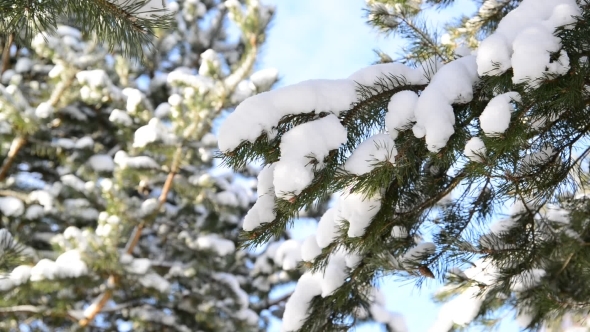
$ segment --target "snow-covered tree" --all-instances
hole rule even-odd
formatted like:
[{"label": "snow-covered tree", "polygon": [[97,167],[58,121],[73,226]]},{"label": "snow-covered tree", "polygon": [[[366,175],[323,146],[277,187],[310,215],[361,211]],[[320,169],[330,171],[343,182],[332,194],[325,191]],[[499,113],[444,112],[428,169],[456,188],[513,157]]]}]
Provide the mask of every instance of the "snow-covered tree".
[{"label": "snow-covered tree", "polygon": [[[264,330],[272,312],[279,312],[286,299],[270,295],[271,290],[299,276],[295,268],[299,258],[298,244],[284,234],[274,242],[253,252],[237,249],[242,219],[266,184],[253,179],[261,170],[254,166],[243,167],[238,174],[213,167],[218,144],[213,132],[215,120],[246,98],[271,88],[278,78],[275,69],[254,70],[255,61],[274,9],[254,1],[185,0],[168,2],[167,9],[173,16],[169,30],[154,30],[153,48],[142,46],[142,61],[129,60],[124,38],[114,45],[104,43],[91,20],[84,26],[56,24],[55,32],[40,32],[24,44],[16,37],[4,46],[0,93],[0,330],[30,330],[243,331]],[[41,7],[58,1],[33,2]],[[25,40],[27,31],[14,30]],[[68,22],[67,17],[58,16],[56,22]],[[124,23],[114,28],[126,29]],[[109,1],[88,1],[105,4]],[[121,29],[114,34],[128,33]],[[21,2],[10,1],[15,7]]]},{"label": "snow-covered tree", "polygon": [[478,1],[479,12],[431,32],[421,17],[426,7],[439,9],[455,1],[367,0],[369,22],[386,33],[398,33],[407,38],[407,49],[397,63],[381,52],[381,63],[357,71],[345,79],[307,81],[248,98],[220,126],[219,144],[227,164],[239,168],[256,159],[266,166],[258,177],[265,191],[252,208],[257,217],[243,226],[247,245],[260,245],[281,234],[303,208],[334,198],[334,205],[321,217],[316,234],[305,241],[301,250],[304,272],[285,307],[283,331],[343,331],[370,314],[394,331],[405,331],[402,320],[376,306],[374,286],[383,276],[412,278],[419,284],[429,277],[447,283],[436,296],[445,303],[432,331],[447,331],[472,324],[494,325],[510,309],[524,329],[561,326],[563,321],[584,321],[590,308],[588,234],[590,230],[587,193],[590,126],[590,47],[587,37],[590,33],[590,4],[583,0]]}]

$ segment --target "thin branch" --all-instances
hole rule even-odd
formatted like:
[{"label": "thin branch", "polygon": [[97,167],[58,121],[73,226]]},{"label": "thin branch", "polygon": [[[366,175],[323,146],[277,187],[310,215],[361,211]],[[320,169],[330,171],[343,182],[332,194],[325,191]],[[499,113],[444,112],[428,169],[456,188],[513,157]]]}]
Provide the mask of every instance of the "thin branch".
[{"label": "thin branch", "polygon": [[12,46],[14,39],[14,34],[10,34],[6,42],[2,55],[2,65],[0,71],[0,75],[2,75],[8,68],[10,64],[10,50]]}]

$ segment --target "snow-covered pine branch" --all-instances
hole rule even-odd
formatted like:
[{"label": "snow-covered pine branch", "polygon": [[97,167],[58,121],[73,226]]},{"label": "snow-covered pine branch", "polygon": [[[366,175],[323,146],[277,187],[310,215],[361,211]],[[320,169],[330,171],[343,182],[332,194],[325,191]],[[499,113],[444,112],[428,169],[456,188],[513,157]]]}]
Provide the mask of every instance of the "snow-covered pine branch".
[{"label": "snow-covered pine branch", "polygon": [[[361,69],[346,79],[306,81],[248,98],[237,107],[220,128],[219,144],[228,165],[239,166],[256,159],[266,165],[260,176],[259,198],[244,223],[246,244],[258,245],[281,233],[298,212],[337,193],[340,197],[321,219],[315,239],[307,239],[300,254],[310,263],[285,309],[283,331],[336,330],[352,326],[359,317],[357,307],[366,303],[368,289],[382,274],[443,278],[454,264],[464,264],[476,255],[496,266],[501,277],[494,283],[481,283],[460,296],[468,301],[477,293],[482,301],[462,317],[447,317],[441,330],[448,330],[455,324],[466,325],[511,301],[489,302],[503,289],[511,289],[525,304],[530,317],[526,326],[536,328],[552,318],[565,302],[571,311],[581,304],[582,298],[542,299],[542,286],[564,278],[557,265],[567,269],[574,255],[579,263],[585,256],[578,251],[564,256],[554,243],[539,235],[534,216],[547,203],[563,198],[572,182],[569,174],[590,151],[586,144],[590,131],[587,84],[590,71],[587,61],[588,45],[578,40],[590,30],[587,24],[588,5],[571,0],[547,1],[525,0],[500,19],[497,28],[470,54],[458,49],[456,59],[443,64],[432,58],[413,68],[393,62]],[[489,221],[507,199],[523,203],[517,222],[511,226],[510,246],[503,245],[499,251],[480,241],[477,228]],[[529,271],[535,282],[521,288],[514,286],[515,280]],[[583,291],[590,298],[590,287]]]}]

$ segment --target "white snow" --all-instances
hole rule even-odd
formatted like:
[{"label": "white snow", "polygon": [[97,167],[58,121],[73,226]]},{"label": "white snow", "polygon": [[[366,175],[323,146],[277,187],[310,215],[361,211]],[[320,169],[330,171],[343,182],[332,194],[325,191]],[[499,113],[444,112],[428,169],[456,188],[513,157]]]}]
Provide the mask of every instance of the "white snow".
[{"label": "white snow", "polygon": [[481,156],[479,155],[485,155],[486,151],[486,149],[484,144],[482,140],[478,137],[472,137],[467,143],[464,150],[464,154],[472,161],[477,162],[482,162],[483,160]]},{"label": "white snow", "polygon": [[147,125],[141,127],[136,130],[134,137],[133,147],[140,148],[144,147],[149,144],[159,141],[167,145],[174,144],[177,140],[175,135],[169,131],[169,129],[162,123],[160,119],[156,118],[152,118]]},{"label": "white snow", "polygon": [[303,325],[303,321],[307,318],[310,301],[316,296],[322,293],[321,283],[322,285],[322,279],[320,274],[314,274],[307,272],[302,275],[298,281],[294,291],[286,303],[281,330],[281,332],[285,332],[297,330]]},{"label": "white snow", "polygon": [[80,192],[85,192],[86,190],[86,183],[76,176],[72,174],[61,175],[60,179],[63,184],[72,188]]},{"label": "white snow", "polygon": [[541,279],[546,275],[546,271],[542,269],[530,269],[532,270],[527,270],[511,278],[511,285],[510,289],[515,292],[522,292],[535,287],[540,284]]},{"label": "white snow", "polygon": [[481,42],[477,54],[478,74],[483,75],[500,75],[510,68],[513,67],[513,82],[518,83],[530,81],[529,84],[534,87],[539,83],[535,80],[542,78],[545,74],[556,75],[563,75],[569,68],[569,59],[566,54],[562,52],[558,61],[550,62],[550,52],[557,52],[561,46],[560,40],[553,35],[555,28],[575,22],[574,16],[578,16],[581,12],[575,0],[525,0],[520,3],[518,7],[510,12],[502,19],[494,33]]},{"label": "white snow", "polygon": [[235,251],[235,245],[233,241],[225,239],[221,237],[217,234],[209,234],[207,235],[202,235],[197,238],[196,243],[198,248],[203,249],[212,250],[218,253],[219,255],[224,256],[231,254]]},{"label": "white snow", "polygon": [[167,293],[170,288],[170,283],[165,279],[158,274],[154,272],[149,273],[141,276],[138,280],[142,286],[156,289],[157,290],[162,293]]},{"label": "white snow", "polygon": [[234,275],[227,273],[222,272],[218,272],[213,275],[214,278],[219,281],[224,283],[229,286],[232,291],[236,296],[238,300],[237,302],[241,308],[247,308],[249,304],[249,297],[247,293],[241,288],[238,279]]},{"label": "white snow", "polygon": [[36,107],[35,111],[35,115],[39,118],[45,119],[48,118],[53,115],[54,111],[53,107],[50,103],[46,102],[42,102]]},{"label": "white snow", "polygon": [[91,156],[88,161],[89,164],[91,168],[98,172],[110,172],[114,170],[114,168],[115,164],[111,156],[104,154],[98,154]]},{"label": "white snow", "polygon": [[347,276],[346,270],[346,266],[345,255],[340,249],[331,254],[327,265],[324,271],[321,286],[321,296],[326,297],[332,294],[338,288],[343,285]]},{"label": "white snow", "polygon": [[124,169],[126,168],[143,169],[151,168],[152,169],[157,169],[161,167],[153,158],[146,156],[138,156],[130,157],[125,151],[121,150],[115,154],[114,159],[115,164]]},{"label": "white snow", "polygon": [[508,129],[512,112],[514,110],[513,101],[518,102],[520,101],[520,95],[516,92],[510,92],[498,95],[491,99],[480,116],[480,125],[483,131],[489,136],[505,133],[504,132]]},{"label": "white snow", "polygon": [[27,282],[30,279],[32,267],[27,265],[20,265],[12,270],[12,271],[9,278],[15,286],[17,286]]},{"label": "white snow", "polygon": [[318,224],[316,237],[317,243],[320,248],[324,248],[330,245],[336,238],[338,234],[339,228],[336,222],[336,217],[338,212],[337,208],[329,208],[324,214],[321,218]]},{"label": "white snow", "polygon": [[73,146],[77,149],[83,149],[90,148],[94,146],[94,140],[89,136],[84,136],[75,141],[75,146]]},{"label": "white snow", "polygon": [[199,75],[204,76],[216,76],[219,72],[221,65],[220,57],[217,52],[216,53],[213,49],[209,49],[201,54],[201,64],[198,71]]},{"label": "white snow", "polygon": [[134,123],[132,119],[126,111],[124,111],[117,109],[113,109],[109,117],[109,121],[118,124],[125,126],[130,126]]},{"label": "white snow", "polygon": [[407,229],[403,226],[394,226],[391,231],[391,236],[396,239],[400,239],[407,238],[408,234],[408,233]]},{"label": "white snow", "polygon": [[30,71],[33,65],[33,64],[32,60],[26,57],[22,57],[18,58],[15,65],[14,66],[14,70],[18,73],[24,73]]},{"label": "white snow", "polygon": [[55,262],[58,268],[58,272],[56,274],[61,278],[74,278],[82,276],[88,274],[88,268],[85,262],[82,260],[80,252],[77,250],[70,250],[65,252],[58,257]]},{"label": "white snow", "polygon": [[423,242],[418,244],[414,247],[409,249],[404,255],[402,259],[405,263],[406,262],[414,263],[431,254],[432,254],[436,251],[436,247],[434,243],[428,242]]},{"label": "white snow", "polygon": [[284,271],[293,270],[297,268],[297,264],[301,261],[301,245],[297,240],[291,239],[281,243],[281,244],[276,251],[273,258],[276,265],[281,266]]},{"label": "white snow", "polygon": [[261,92],[269,90],[273,84],[277,81],[278,75],[279,73],[277,69],[273,68],[263,69],[258,71],[254,73],[250,76],[250,81],[254,84],[257,89],[257,91]]},{"label": "white snow", "polygon": [[377,134],[370,137],[357,146],[350,157],[347,160],[344,166],[344,169],[349,172],[358,175],[362,175],[371,172],[377,165],[379,163],[387,161],[392,164],[395,164],[395,157],[397,154],[397,150],[394,142],[390,135],[384,134]]},{"label": "white snow", "polygon": [[33,204],[35,205],[30,205],[27,209],[25,213],[25,218],[31,220],[37,219],[43,216],[44,214],[44,209],[41,205]]},{"label": "white snow", "polygon": [[128,265],[124,266],[125,270],[130,273],[135,274],[142,275],[146,274],[149,270],[151,266],[151,262],[149,259],[143,258],[132,258]]},{"label": "white snow", "polygon": [[341,112],[350,108],[351,104],[356,101],[356,93],[354,81],[349,80],[311,80],[256,95],[245,100],[235,110],[221,125],[219,131],[219,149],[225,151],[234,149],[243,141],[253,142],[263,133],[271,133],[282,117],[291,114],[301,114],[313,112],[329,112],[337,115]]},{"label": "white snow", "polygon": [[248,212],[244,218],[243,227],[244,231],[251,231],[262,224],[272,222],[276,216],[276,212],[274,211],[275,201],[273,178],[274,170],[276,164],[272,164],[264,167],[260,172],[258,176],[258,180],[257,189],[258,199],[252,208]]},{"label": "white snow", "polygon": [[343,194],[338,201],[338,211],[335,220],[345,220],[349,222],[348,237],[358,237],[363,235],[367,226],[371,223],[372,219],[377,213],[381,207],[380,196],[376,195],[372,197],[366,197],[360,193],[352,193],[348,194]]},{"label": "white snow", "polygon": [[321,254],[321,249],[318,244],[315,233],[306,238],[301,246],[301,256],[302,260],[306,261],[311,262],[319,255]]},{"label": "white snow", "polygon": [[416,123],[413,128],[414,135],[418,138],[426,136],[426,142],[428,150],[432,152],[437,152],[446,145],[448,140],[454,132],[455,116],[453,110],[452,104],[457,103],[465,103],[470,102],[473,97],[473,85],[478,81],[477,71],[477,67],[474,56],[465,56],[449,63],[440,68],[432,78],[430,83],[422,92],[416,103],[415,112]]},{"label": "white snow", "polygon": [[[323,159],[328,155],[331,150],[338,149],[342,144],[346,142],[347,134],[345,129],[335,115],[328,115],[326,117],[297,126],[292,129],[283,136],[280,146],[281,154],[280,160],[276,163],[273,182],[276,196],[285,199],[289,199],[297,195],[311,183],[314,177],[314,169],[318,170],[322,168],[323,164]],[[310,162],[313,157],[318,163],[314,167]]]},{"label": "white snow", "polygon": [[58,273],[59,269],[58,265],[53,261],[48,259],[41,259],[31,270],[31,275],[30,280],[33,281],[48,280],[52,280],[56,278]]},{"label": "white snow", "polygon": [[25,212],[25,207],[23,202],[19,199],[15,197],[7,196],[9,197],[0,197],[0,212],[4,215],[10,217],[17,217],[21,215]]},{"label": "white snow", "polygon": [[409,90],[405,90],[395,94],[392,96],[388,105],[388,111],[385,117],[385,124],[390,135],[393,139],[397,138],[398,130],[403,129],[416,120],[414,112],[418,98],[418,95],[414,92]]}]

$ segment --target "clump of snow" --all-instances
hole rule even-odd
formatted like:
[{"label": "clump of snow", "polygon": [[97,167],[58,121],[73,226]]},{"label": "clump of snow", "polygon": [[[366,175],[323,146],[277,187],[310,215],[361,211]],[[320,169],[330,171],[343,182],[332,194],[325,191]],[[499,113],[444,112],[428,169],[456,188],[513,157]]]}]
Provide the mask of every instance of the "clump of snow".
[{"label": "clump of snow", "polygon": [[53,261],[48,259],[41,259],[31,270],[31,274],[30,281],[52,280],[56,278],[59,269],[57,264]]},{"label": "clump of snow", "polygon": [[35,205],[30,205],[27,209],[25,213],[25,218],[30,220],[34,220],[39,218],[43,216],[45,213],[44,214],[44,209],[41,205],[33,204]]},{"label": "clump of snow", "polygon": [[381,206],[380,196],[376,195],[371,197],[366,197],[360,193],[350,193],[341,196],[338,202],[338,211],[335,220],[345,220],[349,222],[348,237],[358,237],[363,235],[367,226],[371,223],[372,219],[377,213]]},{"label": "clump of snow", "polygon": [[513,67],[513,83],[529,82],[533,87],[537,84],[537,80],[547,74],[554,75],[563,75],[569,68],[569,59],[565,52],[561,52],[558,60],[551,62],[549,53],[559,51],[561,47],[561,42],[554,34],[555,29],[560,26],[566,26],[575,22],[575,16],[579,16],[581,11],[575,0],[525,0],[503,18],[494,33],[482,41],[477,52],[478,75],[499,75]]},{"label": "clump of snow", "polygon": [[56,260],[55,263],[58,269],[57,275],[61,278],[74,278],[82,276],[88,274],[88,268],[85,262],[82,260],[80,252],[77,250],[69,250],[60,255]]},{"label": "clump of snow", "polygon": [[206,76],[214,76],[219,73],[220,67],[221,67],[221,63],[219,55],[213,49],[209,49],[201,54],[201,64],[199,68],[199,75]]},{"label": "clump of snow", "polygon": [[171,286],[169,282],[158,274],[154,272],[149,273],[141,276],[138,280],[142,286],[155,289],[162,293],[168,292]]},{"label": "clump of snow", "polygon": [[24,73],[30,71],[33,65],[33,64],[32,60],[26,57],[22,57],[18,58],[16,63],[14,66],[14,70],[18,73]]},{"label": "clump of snow", "polygon": [[73,146],[77,149],[83,149],[90,148],[94,145],[94,141],[91,137],[87,136],[85,136],[80,138],[75,142],[75,146]]},{"label": "clump of snow", "polygon": [[235,110],[221,125],[219,131],[219,148],[223,151],[231,150],[238,146],[243,140],[253,142],[263,133],[270,133],[284,115],[295,114],[330,112],[336,115],[349,108],[356,99],[355,83],[350,80],[310,80],[252,96],[240,104]]},{"label": "clump of snow", "polygon": [[398,137],[398,130],[403,129],[410,124],[415,121],[415,116],[414,111],[419,96],[414,92],[409,90],[405,90],[395,94],[392,96],[388,105],[388,111],[385,117],[385,124],[391,137],[394,139]]},{"label": "clump of snow", "polygon": [[274,256],[274,260],[277,265],[282,267],[283,270],[293,270],[297,268],[297,264],[301,261],[301,245],[297,240],[289,239],[291,240],[284,241],[278,248]]},{"label": "clump of snow", "polygon": [[491,99],[480,116],[480,125],[483,131],[488,135],[495,135],[504,133],[508,129],[512,111],[514,110],[513,101],[518,102],[520,101],[520,95],[516,92],[510,92],[498,95]]},{"label": "clump of snow", "polygon": [[396,239],[401,239],[406,238],[408,237],[408,233],[407,229],[403,226],[394,226],[391,231],[391,236]]},{"label": "clump of snow", "polygon": [[281,332],[285,332],[297,330],[301,328],[305,319],[308,317],[309,304],[313,297],[320,295],[322,292],[321,284],[322,278],[320,274],[313,274],[309,272],[305,272],[299,279],[293,293],[290,297],[285,306],[285,310],[283,316],[283,323],[281,328]]},{"label": "clump of snow", "polygon": [[91,168],[98,172],[110,172],[114,170],[115,163],[114,162],[111,156],[104,154],[97,154],[92,156],[91,156],[88,161],[88,165],[89,164]]},{"label": "clump of snow", "polygon": [[212,250],[218,253],[219,255],[224,256],[231,254],[235,251],[235,245],[233,241],[228,240],[221,237],[217,234],[209,234],[207,235],[203,235],[198,237],[196,241],[197,247],[200,249]]},{"label": "clump of snow", "polygon": [[277,81],[278,75],[278,70],[274,68],[270,68],[266,69],[260,70],[254,73],[250,76],[250,80],[255,86],[258,92],[261,92],[269,90],[273,84]]},{"label": "clump of snow", "polygon": [[274,169],[276,164],[272,164],[264,167],[260,172],[258,176],[258,180],[257,189],[258,199],[252,208],[248,212],[244,218],[243,227],[244,231],[251,231],[262,224],[272,222],[276,216],[276,212],[274,211],[275,203],[275,198],[273,180]]},{"label": "clump of snow", "polygon": [[134,123],[132,119],[127,112],[117,109],[113,109],[109,117],[109,121],[118,124],[125,126],[130,126]]},{"label": "clump of snow", "polygon": [[136,130],[134,137],[133,147],[141,148],[147,146],[148,144],[160,141],[165,144],[168,145],[174,144],[177,140],[175,135],[162,123],[160,119],[156,118],[152,118],[147,125],[141,127]]},{"label": "clump of snow", "polygon": [[329,112],[337,116],[343,111],[349,109],[357,99],[356,88],[358,84],[372,86],[379,80],[394,76],[400,78],[400,83],[419,84],[426,84],[427,80],[422,71],[396,63],[388,63],[370,66],[357,71],[346,79],[334,80],[310,80],[250,97],[242,102],[220,127],[219,144],[220,150],[225,151],[234,149],[243,141],[253,142],[263,133],[272,133],[274,128],[285,115],[296,114]]},{"label": "clump of snow", "polygon": [[35,116],[36,116],[43,119],[48,118],[53,115],[54,111],[54,110],[53,106],[49,103],[47,102],[43,102],[39,104],[35,110]]},{"label": "clump of snow", "polygon": [[86,190],[86,183],[76,176],[72,174],[66,174],[62,176],[61,175],[60,179],[63,184],[72,188],[78,191],[83,192]]},{"label": "clump of snow", "polygon": [[127,168],[145,169],[148,168],[156,169],[160,167],[160,166],[155,160],[150,157],[146,156],[140,156],[130,157],[125,151],[121,150],[115,154],[114,159],[115,164],[124,169]]},{"label": "clump of snow", "polygon": [[454,324],[464,326],[470,323],[476,317],[483,302],[483,297],[478,295],[480,291],[479,287],[475,286],[472,286],[455,298],[443,305],[440,311],[437,319],[433,325],[429,330],[431,332],[445,332],[451,330]]},{"label": "clump of snow", "polygon": [[146,274],[149,270],[151,266],[151,262],[149,259],[143,258],[134,258],[130,256],[128,257],[124,257],[126,258],[121,257],[122,261],[129,260],[129,258],[131,258],[130,262],[125,265],[124,267],[127,272],[134,274],[142,275]]},{"label": "clump of snow", "polygon": [[334,291],[344,284],[347,276],[346,269],[345,252],[338,250],[330,255],[328,263],[324,271],[321,286],[321,296],[326,297],[334,293]]},{"label": "clump of snow", "polygon": [[228,273],[218,272],[213,275],[214,278],[219,281],[224,283],[229,286],[232,291],[236,296],[238,300],[237,302],[241,308],[247,308],[249,304],[249,297],[247,293],[241,288],[238,279],[233,275]]},{"label": "clump of snow", "polygon": [[418,261],[427,256],[432,254],[436,251],[436,247],[434,243],[428,242],[423,242],[418,244],[414,247],[408,250],[403,256],[402,261],[412,263],[418,262]]},{"label": "clump of snow", "polygon": [[395,164],[395,157],[397,154],[397,150],[394,142],[390,135],[384,134],[377,134],[370,137],[357,146],[350,157],[347,160],[343,168],[352,174],[361,175],[371,172],[377,165],[379,163],[387,161],[392,164]]},{"label": "clump of snow", "polygon": [[535,287],[540,284],[542,278],[546,275],[546,271],[542,269],[530,269],[532,270],[527,270],[511,278],[511,285],[510,289],[515,292],[522,292]]},{"label": "clump of snow", "polygon": [[336,217],[338,212],[337,208],[329,208],[324,214],[321,218],[318,224],[317,232],[316,237],[317,243],[320,248],[324,248],[330,245],[338,235],[339,228],[336,222]]},{"label": "clump of snow", "polygon": [[308,236],[305,240],[301,246],[301,256],[302,260],[310,262],[314,260],[317,256],[321,254],[321,249],[318,244],[317,240],[316,235],[312,234],[313,235]]},{"label": "clump of snow", "polygon": [[432,152],[437,152],[446,145],[448,140],[454,132],[455,116],[453,109],[452,104],[457,103],[467,103],[471,101],[473,97],[473,85],[478,81],[477,68],[474,56],[465,56],[449,63],[443,66],[433,77],[430,83],[422,92],[416,103],[414,114],[417,121],[413,128],[414,135],[418,138],[426,136],[426,142],[428,150]]},{"label": "clump of snow", "polygon": [[[337,149],[346,142],[347,138],[346,130],[335,115],[328,115],[326,117],[297,126],[292,129],[283,136],[280,146],[281,154],[280,160],[276,163],[273,182],[276,196],[280,198],[289,199],[298,194],[310,184],[314,177],[314,169],[320,169],[323,165],[323,159],[328,155],[331,150]],[[318,162],[314,167],[310,162],[310,158],[314,158]]]},{"label": "clump of snow", "polygon": [[477,162],[482,162],[483,160],[481,156],[485,154],[486,150],[484,142],[478,137],[472,137],[467,143],[464,150],[464,154],[472,161]]},{"label": "clump of snow", "polygon": [[10,217],[10,216],[17,217],[21,215],[25,212],[25,207],[23,202],[19,199],[15,197],[9,197],[0,197],[0,212],[4,215]]},{"label": "clump of snow", "polygon": [[10,274],[9,278],[15,286],[18,286],[28,281],[31,275],[31,273],[32,267],[27,265],[22,265],[13,269],[11,273]]}]

